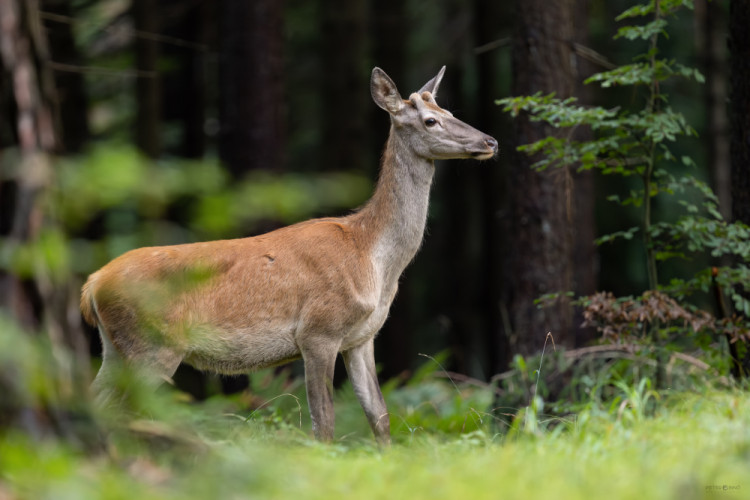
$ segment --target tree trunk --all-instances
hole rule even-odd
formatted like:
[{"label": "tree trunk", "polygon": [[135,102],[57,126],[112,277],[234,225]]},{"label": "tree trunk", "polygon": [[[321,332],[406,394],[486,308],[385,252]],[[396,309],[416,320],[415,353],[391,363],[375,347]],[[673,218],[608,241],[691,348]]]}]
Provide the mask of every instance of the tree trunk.
[{"label": "tree trunk", "polygon": [[[373,66],[381,67],[397,84],[403,87],[407,85],[406,54],[408,26],[406,3],[402,0],[381,0],[376,3],[372,2],[370,15],[371,21],[371,49],[373,61]],[[371,150],[374,158],[379,158],[388,135],[388,128],[390,124],[390,119],[387,114],[375,112],[373,116],[372,125],[370,129],[373,134],[371,142]],[[372,170],[372,175],[377,175],[377,170]],[[379,166],[374,162],[375,167]]]},{"label": "tree trunk", "polygon": [[179,0],[159,4],[163,21],[160,34],[182,42],[161,44],[163,58],[169,61],[177,61],[174,71],[166,71],[161,74],[163,122],[179,126],[181,136],[178,143],[169,144],[170,150],[165,150],[167,154],[176,154],[181,157],[200,159],[205,155],[207,147],[206,116],[208,97],[208,89],[214,83],[209,76],[207,61],[211,41],[210,35],[217,21],[215,5],[211,0],[197,0],[186,2]]},{"label": "tree trunk", "polygon": [[750,3],[740,0],[731,0],[730,7],[729,36],[731,84],[730,96],[731,128],[730,148],[731,160],[732,219],[750,224],[750,30],[747,29],[750,24]]},{"label": "tree trunk", "polygon": [[329,1],[322,2],[323,74],[323,100],[325,112],[322,117],[323,130],[323,168],[330,170],[348,169],[362,171],[373,159],[362,153],[369,151],[368,129],[372,107],[368,91],[369,77],[367,50],[367,3],[363,0],[348,0],[344,2],[333,2]]},{"label": "tree trunk", "polygon": [[[731,127],[730,150],[731,172],[732,220],[750,224],[750,32],[747,28],[750,24],[750,2],[739,0],[731,0],[730,5],[729,38],[730,60],[730,123]],[[750,371],[750,348],[745,344],[744,348],[745,354],[742,362],[746,374]]]},{"label": "tree trunk", "polygon": [[[2,191],[7,195],[11,195],[12,205],[0,215],[3,220],[1,226],[5,228],[6,248],[10,249],[32,241],[38,233],[43,217],[38,201],[38,194],[45,188],[49,174],[49,159],[46,153],[54,147],[55,143],[50,97],[46,92],[38,71],[36,57],[41,52],[46,54],[46,46],[38,36],[34,37],[35,30],[31,26],[39,26],[38,7],[34,1],[0,0],[0,52],[4,69],[10,75],[11,89],[15,105],[15,124],[17,145],[20,151],[20,159],[12,180],[5,180]],[[29,328],[39,328],[41,319],[41,297],[36,283],[3,270],[0,274],[0,306],[21,324]]]},{"label": "tree trunk", "polygon": [[56,89],[55,94],[58,100],[57,107],[59,115],[56,121],[59,125],[57,150],[64,153],[77,153],[82,151],[90,136],[87,113],[88,101],[83,74],[77,69],[82,66],[80,53],[76,45],[73,31],[71,2],[67,0],[42,0],[42,8],[47,16],[44,24],[50,49],[51,63],[55,71],[54,78]]},{"label": "tree trunk", "polygon": [[[485,318],[487,366],[491,375],[507,370],[511,357],[509,338],[504,329],[503,285],[504,280],[501,256],[507,253],[508,247],[506,221],[502,216],[507,210],[507,169],[502,165],[484,165],[480,171],[481,220],[483,239],[481,261],[482,276],[481,303]],[[476,0],[474,15],[476,26],[476,47],[485,47],[477,56],[478,83],[477,96],[477,128],[500,140],[500,162],[509,152],[506,138],[511,134],[505,122],[500,120],[501,110],[493,102],[510,90],[501,88],[500,80],[503,51],[507,51],[506,45],[499,44],[501,33],[511,31],[510,22],[511,14],[509,6],[493,0]],[[500,25],[498,20],[509,20]]]},{"label": "tree trunk", "polygon": [[[404,50],[407,42],[407,22],[405,6],[403,0],[384,0],[374,5],[370,14],[372,21],[372,49],[374,56],[374,65],[382,68],[398,86],[404,87],[406,83]],[[382,328],[375,345],[378,352],[377,358],[383,362],[382,377],[387,378],[395,377],[409,369],[413,363],[414,357],[413,347],[415,334],[412,316],[413,300],[408,279],[404,279],[389,313],[389,317]],[[379,158],[388,135],[390,120],[387,114],[377,111],[373,116],[373,124],[370,128],[373,134],[371,158]],[[401,87],[403,93],[412,91]],[[374,168],[370,175],[378,175]],[[374,167],[378,167],[378,162],[371,162]],[[413,274],[413,267],[406,272]]]},{"label": "tree trunk", "polygon": [[[542,349],[547,332],[552,332],[557,344],[571,344],[571,308],[565,299],[545,308],[538,308],[534,301],[544,294],[573,290],[573,249],[571,229],[574,223],[574,187],[571,172],[566,168],[557,168],[540,172],[530,169],[534,159],[514,150],[511,171],[510,239],[512,246],[509,257],[508,308],[513,334],[510,340],[512,351],[526,355]],[[518,0],[517,5],[517,27],[513,41],[513,95],[555,92],[557,97],[568,97],[574,92],[576,72],[571,63],[571,45],[574,40],[573,25],[574,0],[551,2],[541,0]],[[513,145],[527,144],[556,133],[552,127],[530,121],[527,116],[521,116],[514,122]]]},{"label": "tree trunk", "polygon": [[158,157],[162,151],[161,126],[162,107],[161,94],[161,86],[158,72],[159,44],[148,35],[159,34],[159,20],[157,0],[133,0],[132,5],[134,25],[136,31],[135,44],[135,59],[138,76],[136,83],[136,95],[137,109],[135,137],[136,144],[141,151],[148,156],[154,158]]},{"label": "tree trunk", "polygon": [[699,29],[696,30],[696,50],[702,66],[701,70],[706,80],[703,89],[703,94],[706,117],[705,130],[701,135],[705,140],[707,148],[707,166],[712,175],[712,186],[719,200],[719,209],[726,219],[731,219],[731,177],[727,112],[726,36],[727,21],[722,3],[702,0],[695,3],[695,15]]},{"label": "tree trunk", "polygon": [[405,64],[406,58],[405,49],[407,45],[407,29],[406,6],[404,0],[383,0],[374,5],[371,13],[373,33],[371,37],[373,45],[372,49],[374,56],[374,65],[382,68],[397,84],[402,86],[406,83]]},{"label": "tree trunk", "polygon": [[[597,289],[598,279],[598,255],[595,243],[596,234],[595,211],[595,186],[594,171],[573,172],[573,208],[574,212],[573,235],[573,290],[576,296],[592,295]],[[574,60],[575,66],[573,71],[575,83],[575,94],[583,105],[592,105],[592,87],[583,83],[586,78],[603,69],[594,67],[592,63],[582,57],[576,52]],[[583,46],[589,46],[589,32],[588,28],[590,0],[574,0],[574,9],[573,34],[575,42]],[[594,340],[597,335],[594,327],[582,327],[583,320],[581,308],[577,308],[573,317],[574,346],[583,346]],[[574,139],[580,141],[592,140],[590,127],[579,127],[574,133]]]},{"label": "tree trunk", "polygon": [[220,158],[235,177],[240,177],[245,171],[257,169],[281,169],[283,159],[283,93],[282,24],[283,2],[279,0],[255,0],[251,2],[231,0],[224,0],[220,6],[220,49],[221,54],[219,82],[220,134]]}]

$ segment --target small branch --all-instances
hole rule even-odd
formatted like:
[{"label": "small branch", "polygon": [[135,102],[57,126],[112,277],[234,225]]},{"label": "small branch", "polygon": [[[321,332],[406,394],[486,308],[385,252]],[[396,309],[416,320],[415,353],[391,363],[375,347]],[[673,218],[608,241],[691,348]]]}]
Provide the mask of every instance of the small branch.
[{"label": "small branch", "polygon": [[679,352],[674,352],[671,354],[670,365],[674,359],[678,359],[682,361],[686,362],[704,371],[710,370],[712,368],[708,364],[690,355]]},{"label": "small branch", "polygon": [[478,55],[484,53],[491,51],[504,46],[510,45],[512,38],[510,37],[504,37],[487,43],[474,48],[474,53]]},{"label": "small branch", "polygon": [[50,69],[57,71],[87,74],[93,74],[111,76],[120,76],[140,78],[154,78],[159,74],[154,71],[132,70],[116,70],[103,67],[74,65],[47,60],[46,63]]},{"label": "small branch", "polygon": [[596,64],[608,70],[613,70],[618,66],[611,62],[603,55],[591,48],[573,41],[572,45],[574,52],[578,55],[592,63]]}]

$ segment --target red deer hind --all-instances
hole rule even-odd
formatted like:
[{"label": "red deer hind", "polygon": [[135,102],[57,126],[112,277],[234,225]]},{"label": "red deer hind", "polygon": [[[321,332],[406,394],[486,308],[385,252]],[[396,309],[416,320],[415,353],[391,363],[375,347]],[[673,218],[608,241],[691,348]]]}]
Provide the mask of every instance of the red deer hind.
[{"label": "red deer hind", "polygon": [[237,374],[302,358],[313,429],[316,438],[330,441],[334,435],[332,381],[336,356],[341,352],[355,392],[378,442],[390,443],[390,422],[375,370],[373,342],[386,317],[397,291],[399,278],[420,247],[426,223],[429,194],[437,159],[490,159],[497,153],[497,140],[465,124],[437,105],[435,100],[445,67],[437,75],[404,101],[392,80],[378,67],[371,72],[371,94],[376,104],[390,114],[391,128],[383,156],[379,179],[373,196],[359,211],[343,217],[310,220],[250,238],[135,249],[117,258],[90,276],[82,291],[81,308],[86,321],[98,327],[103,345],[103,363],[93,385],[98,404],[112,402],[118,394],[115,374],[122,360],[130,372],[144,375],[155,383],[172,375],[181,362],[223,374]]}]

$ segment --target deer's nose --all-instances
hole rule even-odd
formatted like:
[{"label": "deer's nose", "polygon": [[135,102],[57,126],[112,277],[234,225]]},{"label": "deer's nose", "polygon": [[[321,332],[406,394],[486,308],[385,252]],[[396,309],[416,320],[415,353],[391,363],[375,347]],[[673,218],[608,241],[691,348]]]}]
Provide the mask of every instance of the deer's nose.
[{"label": "deer's nose", "polygon": [[485,140],[485,144],[495,152],[499,151],[498,150],[498,143],[495,139],[491,137],[487,137]]}]

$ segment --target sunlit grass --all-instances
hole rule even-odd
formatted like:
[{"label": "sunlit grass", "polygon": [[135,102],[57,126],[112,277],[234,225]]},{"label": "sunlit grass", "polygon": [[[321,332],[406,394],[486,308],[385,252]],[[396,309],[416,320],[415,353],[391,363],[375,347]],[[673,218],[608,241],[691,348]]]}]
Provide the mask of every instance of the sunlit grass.
[{"label": "sunlit grass", "polygon": [[378,450],[371,440],[346,435],[332,444],[317,443],[292,419],[274,422],[257,414],[248,419],[221,412],[218,404],[176,412],[171,421],[140,421],[109,435],[110,449],[84,452],[52,439],[35,440],[14,432],[3,437],[0,447],[0,490],[13,498],[405,498],[682,498],[712,498],[719,492],[727,498],[747,498],[750,487],[750,397],[741,391],[708,391],[703,394],[673,394],[652,417],[636,420],[599,412],[585,413],[565,424],[564,431],[513,435],[493,432],[489,424],[468,433],[439,434],[425,428],[413,433],[402,427],[391,450]]}]

